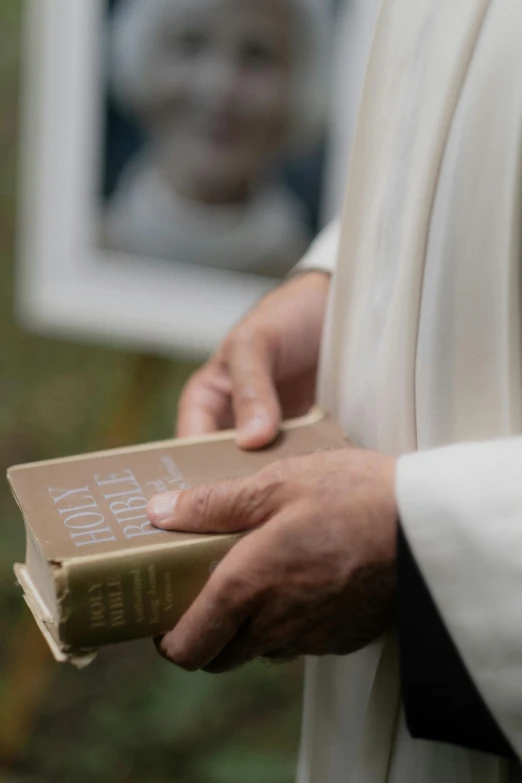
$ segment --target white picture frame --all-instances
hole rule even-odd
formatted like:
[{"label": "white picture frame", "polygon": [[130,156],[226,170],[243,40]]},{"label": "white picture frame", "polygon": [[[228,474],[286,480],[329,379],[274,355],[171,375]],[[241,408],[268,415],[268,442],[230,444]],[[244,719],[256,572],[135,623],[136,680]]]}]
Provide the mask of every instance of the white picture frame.
[{"label": "white picture frame", "polygon": [[[16,307],[18,319],[26,328],[49,334],[104,342],[140,351],[204,358],[215,348],[233,324],[263,295],[278,283],[276,279],[128,256],[124,258],[97,246],[97,192],[103,106],[102,87],[104,61],[103,30],[105,0],[26,0],[26,18],[21,153],[21,206]],[[121,274],[122,260],[125,264],[126,274]]]}]

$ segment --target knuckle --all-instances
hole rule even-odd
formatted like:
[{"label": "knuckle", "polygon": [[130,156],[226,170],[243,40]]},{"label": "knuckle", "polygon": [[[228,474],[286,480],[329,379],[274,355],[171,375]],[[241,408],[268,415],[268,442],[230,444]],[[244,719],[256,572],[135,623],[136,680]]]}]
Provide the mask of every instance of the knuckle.
[{"label": "knuckle", "polygon": [[193,395],[197,393],[200,388],[204,383],[205,375],[205,368],[203,368],[195,372],[185,383],[181,391],[180,398],[180,404],[188,401]]},{"label": "knuckle", "polygon": [[259,400],[260,396],[259,391],[254,382],[256,380],[252,377],[252,382],[238,387],[235,391],[235,404],[243,408],[259,404]]},{"label": "knuckle", "polygon": [[273,508],[272,500],[277,485],[272,481],[267,481],[265,476],[260,473],[254,479],[236,484],[233,491],[234,499],[232,510],[234,517],[245,522],[245,527],[254,527],[265,522],[272,512]]},{"label": "knuckle", "polygon": [[257,325],[249,323],[245,324],[238,328],[236,333],[231,335],[231,341],[229,345],[229,358],[239,362],[242,358],[262,355],[266,354],[268,348],[267,331]]},{"label": "knuckle", "polygon": [[271,463],[262,469],[258,475],[265,485],[280,485],[288,480],[288,472],[289,460],[280,459]]},{"label": "knuckle", "polygon": [[240,349],[246,345],[247,346],[250,344],[251,338],[250,330],[247,323],[243,322],[237,326],[228,334],[223,343],[223,355],[228,361],[234,355],[238,348]]},{"label": "knuckle", "polygon": [[259,586],[253,575],[244,569],[237,569],[227,575],[222,582],[220,600],[229,610],[237,609],[239,611],[255,603],[259,593]]},{"label": "knuckle", "polygon": [[293,483],[293,477],[289,467],[288,460],[279,460],[264,468],[259,474],[260,484],[262,488],[261,492],[266,503],[273,501],[283,500],[291,491]]},{"label": "knuckle", "polygon": [[188,507],[185,511],[190,517],[191,526],[198,529],[203,528],[208,521],[210,516],[210,512],[212,495],[212,488],[206,485],[202,485],[194,488],[190,494]]},{"label": "knuckle", "polygon": [[229,572],[222,581],[220,595],[220,601],[227,603],[235,602],[240,595],[245,591],[246,583],[244,572],[236,569],[236,570]]},{"label": "knuckle", "polygon": [[243,486],[236,495],[234,512],[236,516],[245,520],[254,525],[260,521],[264,513],[262,498],[259,492],[254,488]]}]

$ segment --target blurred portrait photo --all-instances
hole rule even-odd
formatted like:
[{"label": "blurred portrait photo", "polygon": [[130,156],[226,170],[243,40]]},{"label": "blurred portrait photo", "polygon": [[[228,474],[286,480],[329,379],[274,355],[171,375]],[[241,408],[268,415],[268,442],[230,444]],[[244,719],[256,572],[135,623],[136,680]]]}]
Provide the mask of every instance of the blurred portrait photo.
[{"label": "blurred portrait photo", "polygon": [[314,235],[319,201],[328,94],[329,39],[332,17],[331,4],[325,0],[117,0],[108,6],[106,38],[106,80],[107,102],[100,243],[108,250],[162,260],[279,278],[284,276],[301,257]]}]

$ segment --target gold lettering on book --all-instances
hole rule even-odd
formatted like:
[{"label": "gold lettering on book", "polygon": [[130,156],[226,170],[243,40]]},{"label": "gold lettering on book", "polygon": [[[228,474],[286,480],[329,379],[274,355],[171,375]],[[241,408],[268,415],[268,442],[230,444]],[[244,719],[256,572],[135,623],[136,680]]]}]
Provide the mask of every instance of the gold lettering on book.
[{"label": "gold lettering on book", "polygon": [[131,574],[133,586],[133,607],[135,615],[135,620],[138,624],[144,622],[145,617],[144,616],[143,593],[142,578],[140,569],[138,568],[131,571]]},{"label": "gold lettering on book", "polygon": [[168,477],[167,481],[169,485],[174,485],[179,490],[184,490],[189,488],[189,484],[185,480],[183,475],[171,455],[165,455],[159,459],[167,471]]},{"label": "gold lettering on book", "polygon": [[[48,487],[48,491],[72,540],[77,547],[116,541],[117,539],[95,497],[87,485],[74,488]],[[148,500],[131,469],[125,469],[117,473],[95,474],[94,480],[98,488],[102,489],[102,495],[125,538],[130,539],[157,534],[162,532],[150,524],[146,512]]]},{"label": "gold lettering on book", "polygon": [[153,625],[159,623],[159,615],[161,603],[157,593],[158,586],[157,583],[157,573],[155,564],[150,564],[147,569],[148,577],[148,587],[147,594],[150,611],[148,617],[149,624]]},{"label": "gold lettering on book", "polygon": [[90,624],[90,628],[106,628],[106,618],[105,605],[103,591],[103,586],[100,582],[89,586],[88,591],[88,597]]},{"label": "gold lettering on book", "polygon": [[171,573],[167,571],[163,574],[164,588],[164,611],[168,611],[173,608],[174,601],[173,596],[172,577]]},{"label": "gold lettering on book", "polygon": [[48,487],[48,490],[65,526],[70,529],[70,536],[74,543],[78,547],[86,545],[111,541],[117,541],[110,527],[105,524],[105,516],[100,510],[94,497],[87,486],[77,488],[71,489]]},{"label": "gold lettering on book", "polygon": [[148,501],[131,469],[125,469],[121,472],[109,474],[95,474],[94,479],[98,487],[102,488],[104,492],[103,497],[109,504],[110,509],[117,522],[122,528],[122,532],[127,539],[160,533],[161,531],[153,527],[148,520],[146,512]]},{"label": "gold lettering on book", "polygon": [[117,627],[125,625],[124,607],[124,603],[122,583],[121,579],[113,579],[108,582],[108,600],[110,624],[111,628]]}]

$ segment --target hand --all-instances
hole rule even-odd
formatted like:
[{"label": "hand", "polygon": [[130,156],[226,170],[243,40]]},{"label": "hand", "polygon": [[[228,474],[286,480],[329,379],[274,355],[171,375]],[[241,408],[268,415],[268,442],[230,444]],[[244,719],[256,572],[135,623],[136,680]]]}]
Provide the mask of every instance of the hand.
[{"label": "hand", "polygon": [[238,446],[247,449],[261,448],[271,442],[277,434],[282,416],[286,418],[306,413],[314,403],[317,366],[321,334],[330,279],[326,273],[309,272],[291,280],[268,294],[230,333],[210,361],[189,380],[180,399],[177,432],[178,436],[197,435],[235,426],[239,429]]},{"label": "hand", "polygon": [[[313,454],[276,463],[249,478],[201,486],[160,497],[161,518],[155,511],[155,499],[149,505],[149,519],[163,529],[193,532],[213,532],[252,531],[237,543],[212,574],[199,596],[176,626],[160,643],[160,652],[174,663],[188,670],[225,671],[259,656],[282,658],[299,654],[348,654],[370,643],[387,629],[393,615],[397,509],[394,489],[395,459],[369,451],[350,449]],[[165,515],[166,498],[170,500],[171,512]]]}]

